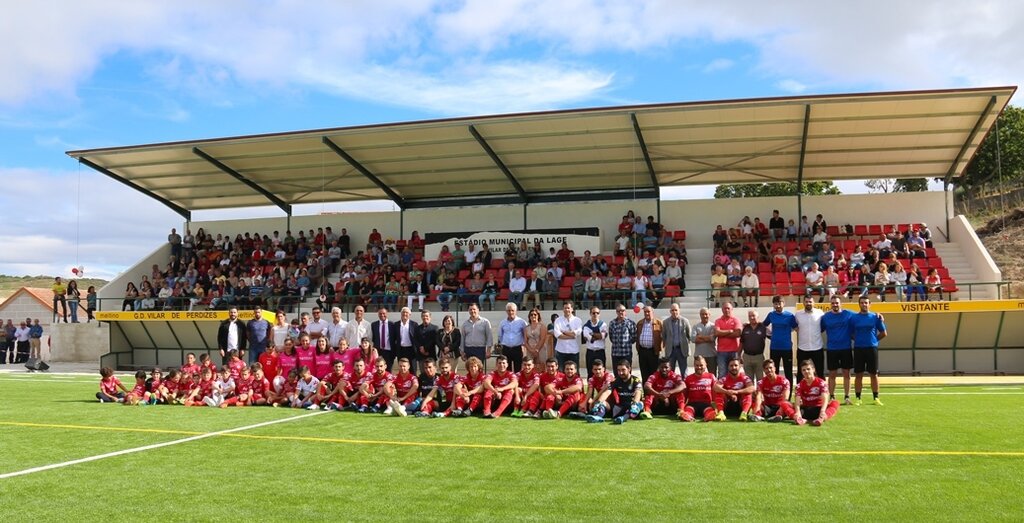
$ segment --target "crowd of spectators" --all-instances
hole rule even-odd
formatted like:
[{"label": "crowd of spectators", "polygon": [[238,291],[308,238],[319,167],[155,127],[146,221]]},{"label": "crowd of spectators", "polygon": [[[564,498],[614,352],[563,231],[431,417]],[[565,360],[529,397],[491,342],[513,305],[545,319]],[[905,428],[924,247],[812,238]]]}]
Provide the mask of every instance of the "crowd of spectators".
[{"label": "crowd of spectators", "polygon": [[[776,209],[767,223],[745,216],[733,227],[727,229],[719,224],[713,233],[714,251],[711,268],[709,300],[717,307],[727,297],[737,305],[759,306],[759,296],[787,293],[819,296],[819,301],[838,293],[851,297],[877,294],[879,300],[885,301],[888,294],[894,294],[898,301],[923,301],[932,296],[942,299],[947,278],[940,274],[940,267],[928,265],[929,256],[935,257],[931,244],[931,234],[926,224],[891,225],[871,239],[866,238],[867,229],[855,231],[852,226],[831,227],[820,213],[812,222],[803,215],[798,226],[793,219],[784,220]],[[861,235],[861,240],[838,240],[840,236],[852,237]]]}]

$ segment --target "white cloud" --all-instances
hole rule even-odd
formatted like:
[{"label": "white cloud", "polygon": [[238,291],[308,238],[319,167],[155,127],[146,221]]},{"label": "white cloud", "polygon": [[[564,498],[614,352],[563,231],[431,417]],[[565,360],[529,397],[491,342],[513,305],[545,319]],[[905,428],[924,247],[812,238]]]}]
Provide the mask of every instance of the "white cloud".
[{"label": "white cloud", "polygon": [[717,58],[706,64],[702,70],[703,72],[708,74],[727,70],[733,67],[736,64],[733,60],[725,58]]},{"label": "white cloud", "polygon": [[804,92],[808,89],[806,85],[798,81],[791,79],[784,79],[776,84],[779,89],[786,92],[799,94]]}]

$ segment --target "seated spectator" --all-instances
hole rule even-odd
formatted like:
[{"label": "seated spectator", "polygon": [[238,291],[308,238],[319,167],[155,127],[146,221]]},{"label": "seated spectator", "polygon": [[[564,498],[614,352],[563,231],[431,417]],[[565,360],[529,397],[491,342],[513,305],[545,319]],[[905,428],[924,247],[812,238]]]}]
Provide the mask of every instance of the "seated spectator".
[{"label": "seated spectator", "polygon": [[728,239],[725,244],[724,251],[730,258],[737,259],[741,258],[743,245],[741,240],[739,231],[735,230],[731,231]]},{"label": "seated spectator", "polygon": [[510,303],[515,303],[518,308],[522,308],[524,301],[527,282],[526,278],[522,276],[519,270],[514,268],[509,271],[512,276],[509,281],[508,287],[510,292],[508,299]]},{"label": "seated spectator", "polygon": [[758,251],[758,262],[770,263],[772,260],[772,244],[770,240],[765,238],[758,242],[757,253]]},{"label": "seated spectator", "polygon": [[801,221],[799,225],[799,237],[807,239],[811,238],[812,234],[813,234],[811,226],[807,216],[802,216]]},{"label": "seated spectator", "polygon": [[652,253],[658,248],[658,242],[659,238],[653,229],[648,228],[645,232],[641,239],[642,251]]},{"label": "seated spectator", "polygon": [[[830,266],[825,269],[823,276],[823,286],[827,294],[829,302],[834,295],[842,288],[842,278],[834,266]],[[824,301],[824,296],[818,301],[820,302]]]},{"label": "seated spectator", "polygon": [[819,267],[827,269],[833,265],[835,261],[835,253],[827,242],[824,242],[817,254],[817,262]]},{"label": "seated spectator", "polygon": [[485,302],[487,302],[489,306],[488,310],[493,311],[499,288],[499,286],[495,279],[495,274],[491,272],[487,274],[487,279],[483,284],[478,300],[478,305],[481,310]]},{"label": "seated spectator", "polygon": [[817,214],[814,222],[812,225],[812,234],[815,234],[819,232],[825,232],[827,229],[827,223],[821,214]]},{"label": "seated spectator", "polygon": [[626,249],[630,247],[632,241],[630,236],[621,232],[620,234],[614,241],[615,245],[614,254],[616,256],[621,256],[625,254]]},{"label": "seated spectator", "polygon": [[771,262],[773,266],[773,270],[776,272],[784,272],[788,270],[787,263],[787,258],[782,247],[778,247],[775,253],[772,258]]},{"label": "seated spectator", "polygon": [[844,254],[839,253],[836,258],[834,265],[837,273],[844,272],[850,265]]},{"label": "seated spectator", "polygon": [[792,253],[788,259],[787,263],[788,269],[790,272],[802,270],[803,262],[801,254],[799,249],[794,248]]},{"label": "seated spectator", "polygon": [[888,266],[883,262],[879,262],[874,277],[874,285],[878,293],[878,297],[879,301],[886,301],[886,294],[893,285],[893,281],[890,277]]},{"label": "seated spectator", "polygon": [[725,244],[728,240],[728,233],[719,224],[713,234],[713,240],[715,248],[724,250]]},{"label": "seated spectator", "polygon": [[887,258],[892,250],[892,241],[883,234],[879,236],[879,237],[873,245],[873,248],[878,251],[881,259]]},{"label": "seated spectator", "polygon": [[588,309],[594,306],[602,307],[601,294],[603,284],[600,271],[592,270],[589,273],[584,283],[582,304],[584,308]]},{"label": "seated spectator", "polygon": [[626,268],[621,268],[616,282],[615,291],[613,295],[613,298],[615,302],[628,306],[633,305],[627,303],[627,299],[632,291],[633,285],[633,281]]},{"label": "seated spectator", "polygon": [[780,215],[779,210],[773,210],[772,216],[769,220],[768,226],[770,233],[770,237],[771,241],[786,241],[788,237],[785,220]]},{"label": "seated spectator", "polygon": [[560,281],[555,278],[555,274],[549,271],[546,275],[543,288],[546,299],[551,300],[553,307],[557,307],[557,302],[559,294]]},{"label": "seated spectator", "polygon": [[910,238],[907,240],[908,256],[911,260],[917,258],[923,258],[927,259],[926,245],[925,241],[917,230],[911,232]]},{"label": "seated spectator", "polygon": [[917,297],[916,301],[924,301],[927,300],[923,283],[925,278],[921,275],[920,269],[916,263],[912,263],[909,270],[907,272],[907,301],[915,301],[915,296]]},{"label": "seated spectator", "polygon": [[617,227],[617,231],[620,236],[623,235],[629,236],[632,234],[633,226],[633,222],[629,215],[624,215],[621,222]]},{"label": "seated spectator", "polygon": [[904,291],[908,281],[908,274],[901,263],[896,263],[893,269],[890,273],[890,279],[895,290],[897,301],[902,302],[904,297]]},{"label": "seated spectator", "polygon": [[892,251],[897,257],[906,259],[910,257],[910,252],[907,240],[901,232],[896,231],[891,243],[891,247]]},{"label": "seated spectator", "polygon": [[759,217],[755,217],[753,224],[753,239],[760,242],[760,241],[769,239],[770,236],[768,226],[761,221]]},{"label": "seated spectator", "polygon": [[715,254],[713,257],[712,266],[712,271],[715,265],[719,265],[723,267],[723,268],[729,264],[732,259],[725,253],[723,249],[716,249]]},{"label": "seated spectator", "polygon": [[924,240],[927,248],[933,248],[932,235],[926,223],[921,223],[920,226],[919,233],[920,237]]},{"label": "seated spectator", "polygon": [[652,287],[649,279],[643,272],[639,272],[633,277],[632,284],[631,303],[638,304],[648,305],[648,292]]},{"label": "seated spectator", "polygon": [[790,239],[794,239],[798,238],[799,230],[794,220],[790,218],[787,223],[786,233],[787,241]]},{"label": "seated spectator", "polygon": [[651,303],[653,307],[658,308],[665,295],[665,288],[667,283],[667,279],[660,264],[654,264],[652,267],[652,272],[649,278],[650,286],[649,291]]},{"label": "seated spectator", "polygon": [[711,297],[714,301],[714,307],[720,307],[721,299],[724,296],[729,297],[730,295],[727,291],[728,280],[723,267],[720,265],[715,265],[713,274],[710,279]]},{"label": "seated spectator", "polygon": [[666,285],[676,285],[685,290],[684,271],[679,262],[680,260],[676,257],[669,257],[667,266],[664,272],[666,280]]},{"label": "seated spectator", "polygon": [[924,280],[924,284],[927,295],[937,295],[938,300],[943,300],[943,294],[941,278],[936,268],[930,268]]},{"label": "seated spectator", "polygon": [[749,216],[744,216],[737,225],[736,227],[738,234],[737,238],[741,238],[743,241],[750,242],[754,241],[753,232],[753,224]]},{"label": "seated spectator", "polygon": [[829,240],[826,231],[823,229],[819,229],[812,237],[812,246],[815,252],[822,250]]},{"label": "seated spectator", "polygon": [[741,295],[743,298],[744,307],[750,307],[752,301],[754,307],[758,307],[760,287],[758,275],[753,272],[752,268],[748,266],[744,270],[741,280]]},{"label": "seated spectator", "polygon": [[816,262],[813,261],[808,271],[804,274],[806,287],[805,292],[805,296],[810,296],[816,291],[822,298],[824,295],[824,276]]},{"label": "seated spectator", "polygon": [[603,255],[598,255],[594,261],[593,269],[603,274],[607,274],[609,270],[609,266],[607,261]]}]

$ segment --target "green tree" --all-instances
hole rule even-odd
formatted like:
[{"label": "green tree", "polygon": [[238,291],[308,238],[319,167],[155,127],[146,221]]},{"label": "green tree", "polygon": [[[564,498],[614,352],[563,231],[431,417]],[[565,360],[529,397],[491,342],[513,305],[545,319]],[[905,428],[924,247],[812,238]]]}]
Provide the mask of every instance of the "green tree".
[{"label": "green tree", "polygon": [[878,193],[903,192],[920,192],[928,190],[928,181],[924,178],[898,179],[882,178],[865,180],[864,184],[870,189],[870,192]]},{"label": "green tree", "polygon": [[1006,107],[998,120],[998,136],[999,154],[997,159],[997,144],[995,128],[992,130],[982,143],[978,151],[961,176],[952,182],[969,191],[995,178],[999,171],[996,166],[1000,163],[1003,180],[1019,179],[1024,176],[1024,109],[1010,105]]},{"label": "green tree", "polygon": [[[797,182],[778,182],[776,183],[744,184],[725,184],[717,186],[714,194],[714,198],[736,198],[782,196],[795,196],[797,192]],[[811,195],[840,194],[840,190],[830,181],[813,181],[803,183],[803,195]]]}]

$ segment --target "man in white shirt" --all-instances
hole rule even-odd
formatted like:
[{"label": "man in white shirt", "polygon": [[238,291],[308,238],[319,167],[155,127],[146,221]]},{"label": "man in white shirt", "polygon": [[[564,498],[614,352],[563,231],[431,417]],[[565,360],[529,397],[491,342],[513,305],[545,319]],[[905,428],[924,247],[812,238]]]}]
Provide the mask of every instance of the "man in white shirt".
[{"label": "man in white shirt", "polygon": [[823,295],[824,289],[823,285],[824,275],[820,270],[817,261],[811,264],[810,268],[805,275],[805,296],[810,297],[814,292],[818,292],[819,296]]},{"label": "man in white shirt", "polygon": [[555,358],[558,362],[559,369],[564,369],[565,362],[572,361],[579,367],[579,360],[580,344],[579,339],[582,333],[583,325],[582,320],[574,315],[574,308],[572,303],[567,301],[563,307],[563,316],[557,318],[553,324]]},{"label": "man in white shirt", "polygon": [[328,339],[328,344],[331,349],[338,350],[341,344],[341,340],[345,338],[345,333],[347,326],[347,322],[342,319],[342,310],[338,307],[333,307],[331,312],[332,322],[328,324],[324,334]]},{"label": "man in white shirt", "polygon": [[400,319],[395,326],[398,331],[397,339],[398,343],[397,352],[398,358],[405,358],[409,360],[410,364],[410,372],[415,375],[417,372],[415,340],[414,341],[415,331],[418,326],[416,322],[410,320],[412,310],[408,307],[403,307],[400,312]]},{"label": "man in white shirt", "polygon": [[349,347],[359,347],[361,340],[366,337],[370,337],[371,329],[371,325],[369,321],[365,319],[365,308],[361,305],[357,305],[354,310],[354,318],[347,323],[344,337],[346,338]]},{"label": "man in white shirt", "polygon": [[821,319],[824,314],[822,310],[814,308],[814,299],[808,295],[804,297],[804,308],[794,313],[797,323],[797,361],[802,362],[809,359],[815,364],[815,368],[825,368],[822,333],[821,328]]},{"label": "man in white shirt", "polygon": [[239,319],[237,308],[231,307],[229,310],[229,317],[220,324],[218,331],[218,348],[222,356],[225,366],[230,359],[230,352],[234,350],[237,351],[240,358],[244,359],[247,346],[246,326],[245,322]]},{"label": "man in white shirt", "polygon": [[310,335],[311,340],[315,342],[316,340],[324,335],[329,325],[327,321],[322,318],[322,313],[320,307],[314,307],[312,310],[312,320],[306,325],[306,333]]},{"label": "man in white shirt", "polygon": [[527,281],[521,274],[519,270],[515,270],[509,284],[509,292],[508,301],[511,303],[515,303],[520,309],[523,305],[524,292],[526,288]]}]

